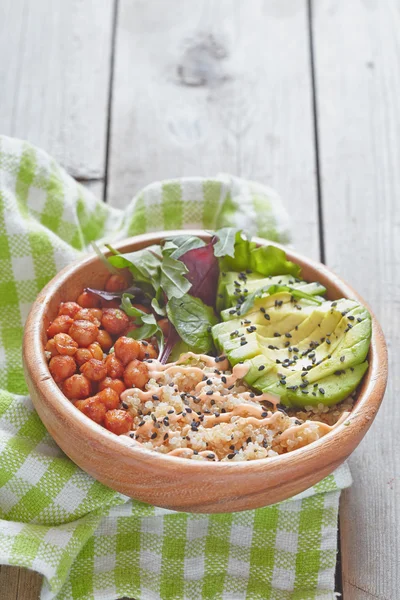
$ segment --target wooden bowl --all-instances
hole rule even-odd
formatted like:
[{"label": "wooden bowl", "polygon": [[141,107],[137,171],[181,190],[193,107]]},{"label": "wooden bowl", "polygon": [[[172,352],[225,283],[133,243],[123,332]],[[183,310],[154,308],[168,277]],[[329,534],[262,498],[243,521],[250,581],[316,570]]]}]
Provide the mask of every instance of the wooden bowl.
[{"label": "wooden bowl", "polygon": [[[180,511],[211,513],[239,511],[257,508],[284,500],[306,489],[334,471],[354,450],[369,429],[382,401],[387,381],[387,350],[381,327],[372,314],[372,340],[369,356],[369,367],[359,391],[357,401],[349,419],[319,440],[305,447],[278,457],[239,463],[193,461],[156,453],[138,446],[127,436],[118,437],[92,421],[75,408],[59,389],[50,375],[44,351],[47,325],[56,315],[60,302],[75,300],[85,285],[101,289],[109,274],[97,256],[91,255],[64,269],[42,290],[32,308],[26,324],[23,348],[25,375],[34,405],[42,421],[56,442],[69,457],[85,471],[104,484],[135,499],[158,506]],[[303,279],[311,281],[319,280],[326,287],[329,300],[344,297],[353,298],[366,305],[362,298],[350,287],[324,266],[285,248],[289,259],[301,265]],[[117,244],[119,251],[134,251],[161,241],[165,237],[183,232],[159,232],[135,237]],[[208,240],[210,236],[203,231],[184,231]],[[268,245],[267,240],[257,239],[258,245]]]}]

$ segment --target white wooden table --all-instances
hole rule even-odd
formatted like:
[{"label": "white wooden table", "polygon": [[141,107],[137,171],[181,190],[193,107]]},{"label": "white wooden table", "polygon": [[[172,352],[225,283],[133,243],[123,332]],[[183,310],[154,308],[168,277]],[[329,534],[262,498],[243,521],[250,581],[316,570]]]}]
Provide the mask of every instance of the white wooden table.
[{"label": "white wooden table", "polygon": [[[342,495],[340,517],[342,564],[341,584],[345,600],[400,599],[400,483],[400,361],[396,354],[400,341],[400,0],[124,0],[2,0],[0,8],[0,132],[29,140],[53,154],[71,173],[111,205],[123,207],[140,187],[156,179],[187,175],[212,175],[222,171],[268,183],[280,191],[292,216],[295,247],[305,254],[322,260],[347,280],[370,302],[386,331],[391,357],[390,381],[384,404],[371,430],[350,461],[355,484]],[[34,600],[39,597],[40,577],[24,570],[0,566],[0,596],[2,600]]]}]

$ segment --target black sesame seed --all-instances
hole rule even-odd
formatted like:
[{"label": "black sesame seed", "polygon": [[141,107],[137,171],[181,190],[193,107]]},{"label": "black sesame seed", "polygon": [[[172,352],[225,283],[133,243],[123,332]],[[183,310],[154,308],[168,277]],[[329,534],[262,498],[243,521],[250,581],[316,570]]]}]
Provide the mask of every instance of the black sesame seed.
[{"label": "black sesame seed", "polygon": [[319,391],[321,394],[325,394],[325,390],[324,389],[320,387],[319,390]]},{"label": "black sesame seed", "polygon": [[274,337],[281,337],[281,334],[279,332],[275,332],[274,335]]},{"label": "black sesame seed", "polygon": [[268,416],[268,412],[263,411],[261,414],[261,417],[264,418]]},{"label": "black sesame seed", "polygon": [[158,435],[157,432],[154,432],[150,437],[152,438],[150,439],[155,439],[157,436]]},{"label": "black sesame seed", "polygon": [[309,394],[309,391],[305,390],[301,390],[302,393],[305,394]]},{"label": "black sesame seed", "polygon": [[246,443],[249,444],[252,440],[251,436],[250,438],[249,436],[246,440]]},{"label": "black sesame seed", "polygon": [[231,453],[227,455],[227,458],[230,459],[234,458],[235,454],[236,453]]},{"label": "black sesame seed", "polygon": [[266,313],[265,312],[264,317],[265,319],[269,321],[270,319],[270,315]]},{"label": "black sesame seed", "polygon": [[207,458],[210,459],[214,459],[215,457],[215,455],[211,453],[209,454],[207,454]]},{"label": "black sesame seed", "polygon": [[241,340],[240,345],[243,346],[247,344],[248,342],[245,340]]},{"label": "black sesame seed", "polygon": [[221,380],[225,385],[227,382],[227,380],[225,376],[223,376],[222,375]]},{"label": "black sesame seed", "polygon": [[160,398],[156,395],[152,395],[152,399],[156,401],[160,400],[158,399]]},{"label": "black sesame seed", "polygon": [[206,381],[207,385],[211,385],[212,384],[212,380],[210,379],[209,379]]},{"label": "black sesame seed", "polygon": [[129,407],[129,406],[126,402],[122,402],[122,406],[124,409],[128,409]]},{"label": "black sesame seed", "polygon": [[265,365],[261,365],[258,367],[258,371],[261,371],[265,369]]},{"label": "black sesame seed", "polygon": [[345,356],[344,355],[340,357],[340,362],[344,362],[345,360]]},{"label": "black sesame seed", "polygon": [[249,396],[250,398],[254,398],[255,397],[255,393],[251,392],[250,392]]},{"label": "black sesame seed", "polygon": [[287,332],[286,334],[285,332],[285,337],[290,338],[293,336],[291,334]]},{"label": "black sesame seed", "polygon": [[209,391],[208,392],[207,390],[206,395],[210,396],[213,395],[214,392],[211,390]]}]

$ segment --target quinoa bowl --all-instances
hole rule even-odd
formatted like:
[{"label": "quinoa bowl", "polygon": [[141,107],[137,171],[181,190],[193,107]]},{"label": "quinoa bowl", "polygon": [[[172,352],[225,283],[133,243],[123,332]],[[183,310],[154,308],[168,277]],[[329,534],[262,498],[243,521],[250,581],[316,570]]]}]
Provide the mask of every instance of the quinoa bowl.
[{"label": "quinoa bowl", "polygon": [[[359,443],[371,424],[383,397],[387,375],[386,347],[380,326],[372,314],[372,334],[368,357],[369,366],[352,402],[343,401],[340,409],[319,404],[322,392],[316,388],[314,404],[269,413],[264,407],[255,406],[250,387],[239,387],[241,360],[237,365],[194,364],[192,359],[180,369],[179,359],[173,374],[165,375],[172,363],[162,369],[150,368],[163,395],[161,404],[155,389],[132,393],[129,373],[120,397],[135,424],[134,439],[128,435],[115,435],[111,417],[117,417],[118,408],[110,410],[109,428],[87,418],[87,413],[77,410],[53,379],[46,354],[47,330],[57,317],[60,304],[74,301],[86,286],[103,289],[109,276],[107,269],[98,257],[92,255],[71,265],[58,274],[43,290],[33,306],[26,325],[24,344],[24,365],[27,381],[36,410],[51,435],[66,454],[84,470],[106,485],[133,498],[170,509],[197,512],[227,512],[251,509],[281,501],[313,485],[340,465]],[[350,298],[366,305],[355,292],[324,266],[285,249],[288,258],[301,266],[303,279],[307,282],[319,281],[326,289],[327,299],[334,302],[339,298]],[[209,240],[210,234],[198,231],[147,233],[120,243],[116,249],[122,253],[131,252],[151,246],[174,235],[191,234]],[[288,450],[284,432],[292,427],[300,413],[299,428],[307,429],[307,445],[298,444]],[[155,414],[163,434],[158,440],[159,451],[154,451],[151,435],[144,436],[149,427],[142,414]],[[229,397],[225,396],[217,414],[211,413],[213,393],[235,385]],[[269,431],[246,430],[252,411],[260,411],[258,426],[267,425]],[[204,370],[201,379],[198,372],[191,384],[182,380],[182,369],[197,369]],[[197,385],[202,391],[202,418],[193,424],[192,413],[198,409],[199,394],[194,393]],[[271,417],[275,420],[280,439],[267,439],[267,433],[271,436]],[[185,421],[174,427],[175,414],[184,412]],[[215,427],[202,427],[213,422],[222,433],[216,441]],[[247,422],[241,420],[243,413],[243,394],[247,394],[245,405]],[[139,403],[149,403],[146,410],[137,415]],[[161,446],[167,432],[170,438],[164,452]],[[181,442],[189,430],[193,443]],[[267,240],[255,239],[258,246],[268,246]],[[227,416],[236,412],[233,427]],[[256,453],[258,460],[249,460],[250,453]],[[188,396],[180,407],[182,392]],[[294,395],[302,393],[300,389],[289,393]],[[218,444],[225,435],[221,450]],[[205,434],[197,441],[199,431]],[[217,341],[227,338],[218,335]]]}]

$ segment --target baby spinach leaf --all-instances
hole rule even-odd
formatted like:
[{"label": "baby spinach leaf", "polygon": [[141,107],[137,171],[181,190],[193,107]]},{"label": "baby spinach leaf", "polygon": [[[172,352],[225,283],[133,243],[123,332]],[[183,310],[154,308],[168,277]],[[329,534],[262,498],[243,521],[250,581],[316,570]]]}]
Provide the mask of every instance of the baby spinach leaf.
[{"label": "baby spinach leaf", "polygon": [[118,268],[123,268],[127,267],[131,272],[135,280],[140,281],[145,281],[149,283],[157,284],[159,277],[159,269],[161,262],[161,253],[160,246],[156,245],[152,245],[144,249],[129,253],[123,254],[119,254],[108,257],[108,261],[114,266]]},{"label": "baby spinach leaf", "polygon": [[167,315],[182,340],[197,352],[204,353],[208,352],[213,348],[213,344],[211,332],[211,327],[218,322],[213,310],[211,307],[205,305],[199,298],[194,298],[188,294],[179,299],[175,298],[170,299],[167,305]]},{"label": "baby spinach leaf", "polygon": [[147,339],[153,336],[157,336],[159,343],[163,341],[163,333],[156,320],[154,315],[145,313],[131,304],[131,300],[132,296],[125,294],[122,298],[121,307],[127,315],[133,318],[134,322],[138,327],[132,330],[127,334],[128,336],[138,340]]},{"label": "baby spinach leaf", "polygon": [[214,256],[219,257],[228,256],[234,258],[235,254],[235,246],[236,236],[239,230],[236,228],[229,227],[225,227],[215,232],[215,236],[217,240],[214,244]]},{"label": "baby spinach leaf", "polygon": [[169,256],[164,256],[164,257],[161,263],[161,277],[160,284],[163,290],[169,299],[174,298],[179,298],[186,294],[192,285],[185,276],[188,271],[184,263]]},{"label": "baby spinach leaf", "polygon": [[177,236],[168,239],[163,247],[163,254],[169,254],[173,259],[178,259],[184,254],[188,251],[193,249],[198,248],[205,246],[205,242],[196,236],[182,235],[181,236]]}]

